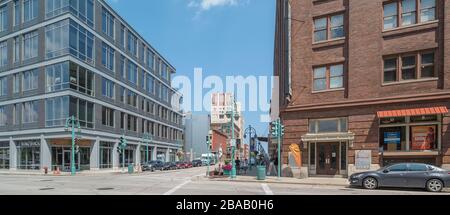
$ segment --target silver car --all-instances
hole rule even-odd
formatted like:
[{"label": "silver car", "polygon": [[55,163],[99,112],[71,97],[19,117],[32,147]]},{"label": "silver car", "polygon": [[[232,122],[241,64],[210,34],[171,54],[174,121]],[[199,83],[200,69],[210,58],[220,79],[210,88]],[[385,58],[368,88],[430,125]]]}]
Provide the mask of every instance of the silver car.
[{"label": "silver car", "polygon": [[416,188],[424,188],[431,192],[441,192],[444,187],[450,187],[450,172],[448,171],[431,165],[418,163],[400,163],[384,167],[376,171],[363,172],[354,174],[349,177],[350,185],[363,187],[367,189],[376,189],[380,187]]}]

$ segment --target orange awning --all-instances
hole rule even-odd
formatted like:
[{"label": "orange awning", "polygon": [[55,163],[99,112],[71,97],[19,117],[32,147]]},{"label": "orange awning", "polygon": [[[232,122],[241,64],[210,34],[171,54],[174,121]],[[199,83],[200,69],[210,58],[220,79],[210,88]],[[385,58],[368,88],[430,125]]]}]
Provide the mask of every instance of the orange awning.
[{"label": "orange awning", "polygon": [[385,111],[381,111],[377,112],[378,118],[396,117],[417,116],[424,115],[431,115],[444,114],[448,113],[448,111],[447,107],[443,106],[439,107],[423,108],[411,109],[395,110]]}]

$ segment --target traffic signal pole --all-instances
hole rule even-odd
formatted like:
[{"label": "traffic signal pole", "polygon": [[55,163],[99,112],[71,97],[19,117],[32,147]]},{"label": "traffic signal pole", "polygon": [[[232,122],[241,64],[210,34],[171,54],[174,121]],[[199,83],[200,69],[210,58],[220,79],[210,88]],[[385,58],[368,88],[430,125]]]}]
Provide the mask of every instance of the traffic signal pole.
[{"label": "traffic signal pole", "polygon": [[278,177],[278,180],[281,176],[281,137],[284,136],[284,125],[282,125],[281,121],[279,118],[274,122],[272,122],[272,137],[276,137],[277,138],[278,150],[278,159],[277,157],[278,162],[277,169],[278,169],[277,173]]},{"label": "traffic signal pole", "polygon": [[71,160],[71,174],[72,176],[75,175],[76,171],[75,164],[75,118],[73,115],[71,118],[71,124],[72,132],[71,130],[72,142],[72,148],[71,155],[72,153]]}]

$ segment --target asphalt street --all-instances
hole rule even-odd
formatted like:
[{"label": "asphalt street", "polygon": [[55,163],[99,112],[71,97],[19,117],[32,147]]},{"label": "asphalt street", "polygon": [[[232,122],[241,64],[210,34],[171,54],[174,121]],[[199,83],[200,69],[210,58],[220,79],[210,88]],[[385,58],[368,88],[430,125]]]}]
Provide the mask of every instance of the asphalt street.
[{"label": "asphalt street", "polygon": [[258,183],[246,182],[212,181],[208,180],[204,177],[206,169],[205,167],[180,170],[137,174],[130,175],[126,174],[102,174],[91,176],[52,176],[8,175],[4,174],[0,175],[0,195],[449,195],[450,191],[437,194],[427,192],[420,190],[391,189],[373,190],[367,190],[342,186],[307,185],[293,184]]}]

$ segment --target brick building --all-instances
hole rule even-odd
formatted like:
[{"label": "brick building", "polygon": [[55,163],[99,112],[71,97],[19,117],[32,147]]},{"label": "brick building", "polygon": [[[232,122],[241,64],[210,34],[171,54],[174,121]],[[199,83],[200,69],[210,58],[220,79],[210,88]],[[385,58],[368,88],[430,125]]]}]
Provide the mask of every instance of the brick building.
[{"label": "brick building", "polygon": [[302,166],[300,171],[302,176],[320,175],[340,175],[345,176],[355,172],[378,168],[387,164],[406,161],[431,163],[446,168],[450,168],[450,137],[448,107],[450,107],[450,55],[446,55],[450,46],[450,26],[444,24],[450,21],[450,0],[298,0],[294,1],[277,0],[277,10],[274,69],[274,74],[280,77],[279,90],[279,115],[286,127],[286,134],[283,140],[282,157],[283,166],[287,168],[289,147],[292,144],[299,144],[302,151]]}]

